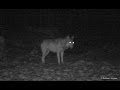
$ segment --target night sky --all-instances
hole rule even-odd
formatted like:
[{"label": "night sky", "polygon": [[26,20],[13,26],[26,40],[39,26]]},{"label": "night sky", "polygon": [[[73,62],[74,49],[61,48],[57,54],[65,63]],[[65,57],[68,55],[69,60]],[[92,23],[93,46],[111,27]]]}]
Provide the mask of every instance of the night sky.
[{"label": "night sky", "polygon": [[[85,40],[91,41],[98,40],[105,40],[109,41],[119,40],[120,34],[120,10],[118,9],[0,9],[0,26],[4,27],[4,31],[3,28],[1,31],[3,36],[7,37],[5,38],[10,38],[15,39],[21,36],[22,37],[28,35],[30,37],[32,34],[27,35],[29,34],[27,33],[31,33],[29,31],[25,30],[25,27],[32,26],[30,27],[36,28],[40,27],[45,28],[47,27],[48,29],[52,27],[52,28],[56,28],[58,30],[56,34],[54,35],[61,37],[59,36],[73,35],[75,36],[75,40],[79,42],[81,42]],[[36,32],[38,35],[39,30],[34,30],[31,32]],[[52,30],[51,28],[50,30]]]}]

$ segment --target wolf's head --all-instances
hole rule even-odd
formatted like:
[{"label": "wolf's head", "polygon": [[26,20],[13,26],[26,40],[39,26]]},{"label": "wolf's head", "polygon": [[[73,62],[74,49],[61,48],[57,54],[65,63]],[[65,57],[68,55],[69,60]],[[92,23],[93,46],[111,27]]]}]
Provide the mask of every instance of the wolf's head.
[{"label": "wolf's head", "polygon": [[65,40],[66,40],[66,46],[67,48],[71,48],[72,50],[74,43],[73,38],[74,38],[72,35],[71,39],[68,35]]}]

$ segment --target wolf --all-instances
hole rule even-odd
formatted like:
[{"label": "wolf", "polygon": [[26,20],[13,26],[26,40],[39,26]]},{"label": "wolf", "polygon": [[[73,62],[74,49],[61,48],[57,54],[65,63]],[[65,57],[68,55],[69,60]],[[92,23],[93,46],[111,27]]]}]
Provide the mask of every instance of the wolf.
[{"label": "wolf", "polygon": [[64,51],[69,48],[71,48],[72,49],[74,45],[74,41],[73,40],[74,36],[71,37],[71,38],[68,36],[64,38],[52,39],[43,40],[43,42],[41,44],[42,58],[41,56],[42,64],[46,63],[45,62],[45,58],[49,53],[50,52],[56,53],[57,55],[58,62],[59,66],[62,62],[63,65],[63,59]]}]

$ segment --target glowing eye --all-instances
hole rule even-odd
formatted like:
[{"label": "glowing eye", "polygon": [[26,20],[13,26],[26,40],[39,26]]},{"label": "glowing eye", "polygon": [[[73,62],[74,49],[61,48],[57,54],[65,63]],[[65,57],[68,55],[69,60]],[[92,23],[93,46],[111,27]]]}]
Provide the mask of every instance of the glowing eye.
[{"label": "glowing eye", "polygon": [[71,43],[70,41],[69,43]]}]

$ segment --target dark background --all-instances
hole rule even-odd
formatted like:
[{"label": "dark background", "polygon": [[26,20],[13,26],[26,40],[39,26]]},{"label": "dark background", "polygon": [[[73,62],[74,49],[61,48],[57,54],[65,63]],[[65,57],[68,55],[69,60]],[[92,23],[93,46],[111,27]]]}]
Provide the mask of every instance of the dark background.
[{"label": "dark background", "polygon": [[3,35],[4,36],[8,45],[17,45],[25,47],[29,47],[33,46],[44,39],[49,38],[53,38],[64,37],[68,35],[73,36],[71,35],[75,36],[75,40],[74,38],[75,43],[75,47],[72,51],[77,52],[81,51],[82,47],[87,45],[90,48],[97,46],[102,46],[105,44],[103,43],[111,42],[115,42],[119,43],[120,33],[120,10],[118,9],[0,9],[0,17],[1,35]]}]

